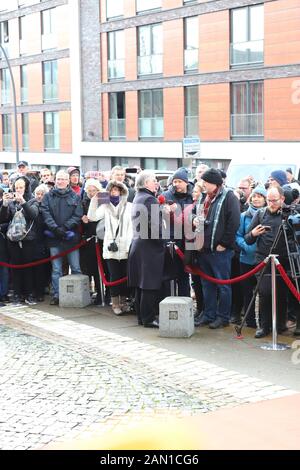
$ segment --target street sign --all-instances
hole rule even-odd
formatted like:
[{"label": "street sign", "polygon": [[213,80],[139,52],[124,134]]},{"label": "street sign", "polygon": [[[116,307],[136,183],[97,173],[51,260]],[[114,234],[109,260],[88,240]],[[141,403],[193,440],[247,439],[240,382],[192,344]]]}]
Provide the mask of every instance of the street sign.
[{"label": "street sign", "polygon": [[183,158],[190,158],[194,156],[195,154],[199,153],[200,156],[200,139],[197,137],[189,137],[183,139]]}]

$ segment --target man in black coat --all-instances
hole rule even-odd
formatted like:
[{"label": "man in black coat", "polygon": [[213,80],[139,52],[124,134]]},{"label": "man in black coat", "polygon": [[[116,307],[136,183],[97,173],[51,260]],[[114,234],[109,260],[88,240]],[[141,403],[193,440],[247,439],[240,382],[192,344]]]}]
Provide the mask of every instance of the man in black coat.
[{"label": "man in black coat", "polygon": [[[212,168],[205,172],[202,176],[204,183],[204,188],[207,194],[204,203],[204,214],[205,218],[204,227],[204,244],[199,256],[199,264],[202,271],[215,278],[224,279],[230,278],[231,272],[231,261],[235,244],[235,238],[236,232],[239,226],[240,216],[240,212],[239,201],[231,189],[224,188],[222,177],[219,171]],[[202,279],[204,302],[204,307],[203,316],[199,322],[200,326],[207,325],[212,329],[220,328],[228,325],[229,323],[231,308],[231,285],[218,285],[206,280]]]},{"label": "man in black coat", "polygon": [[[81,198],[69,187],[69,174],[62,170],[56,173],[55,187],[49,192],[44,197],[41,208],[44,221],[48,229],[46,233],[48,237],[48,244],[51,256],[56,255],[76,245],[80,239],[79,228],[83,214]],[[62,257],[52,261],[52,297],[50,301],[50,305],[59,305],[59,279],[62,275]],[[75,250],[67,255],[72,274],[81,274],[79,255],[79,250]]]},{"label": "man in black coat", "polygon": [[158,323],[156,319],[160,298],[160,293],[165,277],[165,269],[164,271],[166,253],[165,246],[165,240],[161,239],[161,230],[159,214],[159,204],[155,196],[155,191],[157,182],[154,173],[142,172],[138,176],[136,182],[137,193],[133,201],[132,213],[133,231],[133,240],[130,249],[128,260],[128,285],[135,288],[136,292],[135,297],[135,306],[139,324],[142,324],[146,327],[159,327]]}]

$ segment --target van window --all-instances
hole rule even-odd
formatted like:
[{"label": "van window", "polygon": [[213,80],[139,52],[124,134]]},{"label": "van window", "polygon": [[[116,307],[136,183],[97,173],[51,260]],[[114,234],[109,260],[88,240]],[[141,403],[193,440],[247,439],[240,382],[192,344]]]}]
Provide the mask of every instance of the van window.
[{"label": "van window", "polygon": [[274,163],[272,164],[246,164],[248,165],[237,164],[229,165],[227,172],[226,186],[236,188],[240,180],[250,175],[253,176],[255,181],[264,185],[267,181],[272,171],[281,169],[285,172],[286,168],[291,168],[295,177],[299,176],[295,174],[296,170],[296,165],[287,162],[283,164]]}]

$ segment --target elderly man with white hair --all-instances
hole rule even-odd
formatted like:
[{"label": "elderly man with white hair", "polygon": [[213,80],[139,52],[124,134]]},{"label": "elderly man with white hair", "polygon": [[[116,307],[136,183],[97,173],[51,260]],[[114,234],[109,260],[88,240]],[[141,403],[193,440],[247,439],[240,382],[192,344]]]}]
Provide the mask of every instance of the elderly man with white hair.
[{"label": "elderly man with white hair", "polygon": [[[57,172],[55,182],[55,187],[44,196],[41,209],[44,220],[48,230],[48,244],[51,256],[56,255],[76,245],[80,239],[79,228],[83,212],[81,198],[71,188],[69,184],[69,174],[63,170]],[[52,296],[50,301],[50,305],[59,305],[59,279],[62,275],[62,258],[58,258],[52,261]],[[67,255],[72,274],[81,274],[79,258],[79,250],[75,250]]]}]

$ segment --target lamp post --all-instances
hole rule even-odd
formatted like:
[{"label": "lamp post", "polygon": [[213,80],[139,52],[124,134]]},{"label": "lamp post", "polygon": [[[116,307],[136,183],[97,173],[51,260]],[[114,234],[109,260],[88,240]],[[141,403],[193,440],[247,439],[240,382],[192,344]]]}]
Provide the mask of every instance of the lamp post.
[{"label": "lamp post", "polygon": [[13,95],[14,118],[15,126],[15,137],[16,157],[16,166],[18,165],[19,161],[19,149],[18,130],[17,113],[16,98],[15,85],[12,71],[10,63],[6,52],[1,43],[0,47],[6,61],[10,75],[12,87]]}]

